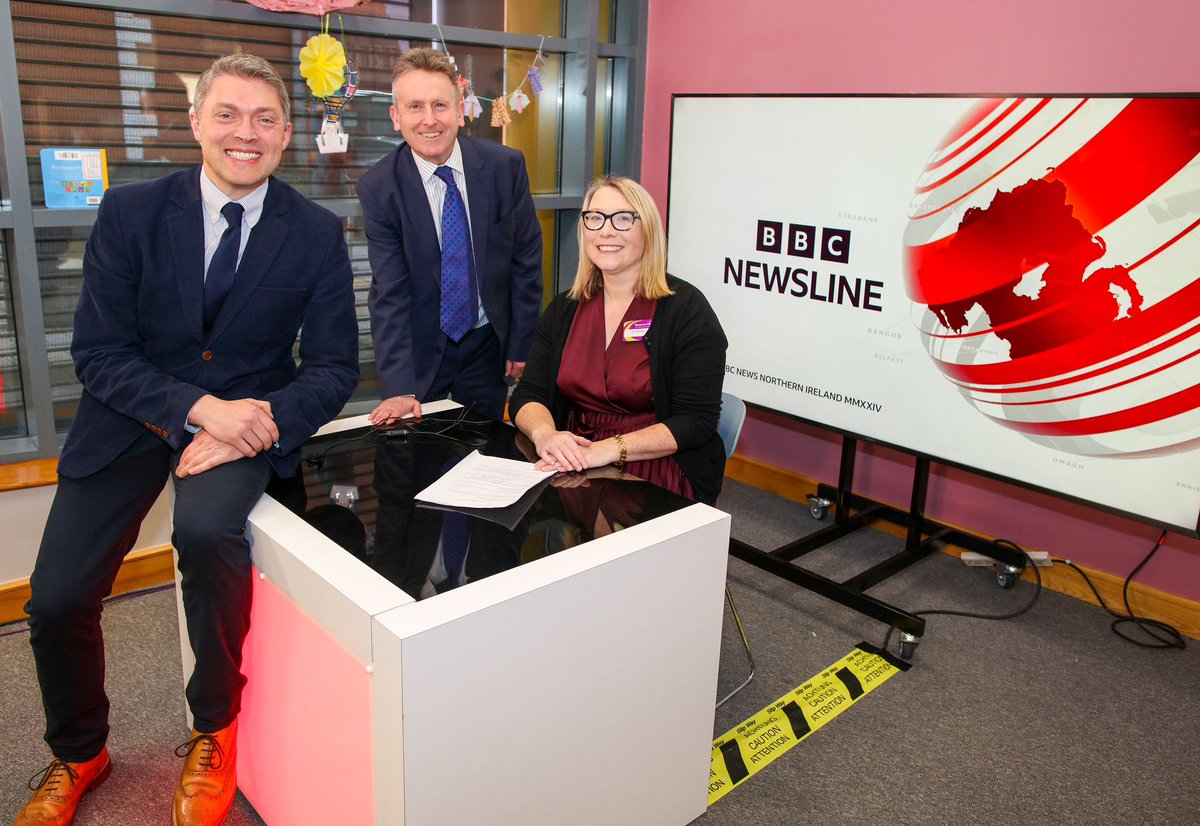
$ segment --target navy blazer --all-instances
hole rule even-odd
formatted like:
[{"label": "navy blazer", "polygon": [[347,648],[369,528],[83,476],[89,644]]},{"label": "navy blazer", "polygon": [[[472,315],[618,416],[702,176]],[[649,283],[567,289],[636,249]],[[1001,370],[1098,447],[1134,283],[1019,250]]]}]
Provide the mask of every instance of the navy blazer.
[{"label": "navy blazer", "polygon": [[[339,412],[358,383],[358,335],[351,271],[340,219],[271,177],[261,218],[251,232],[232,288],[208,336],[203,332],[204,220],[198,167],[152,180],[115,187],[104,195],[86,250],[71,351],[84,392],[57,468],[63,477],[80,478],[104,468],[148,428],[176,449],[192,438],[183,426],[194,403],[207,393],[228,400],[248,397],[269,400],[280,435],[278,446],[268,452],[271,465],[280,476],[295,474],[301,444]],[[302,325],[298,367],[292,347]]]},{"label": "navy blazer", "polygon": [[[373,278],[369,296],[373,343],[381,398],[410,394],[422,401],[436,374],[446,339],[440,328],[440,246],[426,191],[407,143],[374,164],[358,181],[357,192],[362,208]],[[523,155],[512,148],[459,134],[458,139],[464,163],[472,241],[481,300],[485,312],[500,341],[505,360],[526,361],[542,302],[542,240]]]}]

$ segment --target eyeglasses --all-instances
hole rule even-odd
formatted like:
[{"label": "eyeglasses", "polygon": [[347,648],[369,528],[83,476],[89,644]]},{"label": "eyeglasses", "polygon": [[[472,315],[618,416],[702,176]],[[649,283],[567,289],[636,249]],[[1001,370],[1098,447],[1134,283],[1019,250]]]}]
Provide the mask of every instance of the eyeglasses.
[{"label": "eyeglasses", "polygon": [[610,221],[614,229],[621,231],[629,231],[639,217],[638,212],[625,210],[608,214],[597,211],[581,211],[582,222],[587,229],[593,231],[598,231],[602,229],[606,221]]}]

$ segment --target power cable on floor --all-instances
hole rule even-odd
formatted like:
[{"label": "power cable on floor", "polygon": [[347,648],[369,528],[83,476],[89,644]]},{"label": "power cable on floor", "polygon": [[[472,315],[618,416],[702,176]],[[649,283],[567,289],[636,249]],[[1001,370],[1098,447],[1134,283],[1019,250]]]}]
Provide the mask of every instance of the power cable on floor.
[{"label": "power cable on floor", "polygon": [[[1116,618],[1110,627],[1114,634],[1129,642],[1140,647],[1155,649],[1165,649],[1169,648],[1184,649],[1187,645],[1180,631],[1166,622],[1136,616],[1131,608],[1128,592],[1133,579],[1153,557],[1165,542],[1168,531],[1163,530],[1149,552],[1125,579],[1122,590],[1122,598],[1127,613],[1123,614],[1112,610],[1105,601],[1085,571],[1067,559],[1052,558],[1053,562],[1061,562],[1079,574],[1093,592],[1099,604],[1107,613]],[[1153,642],[1135,639],[1127,634],[1121,627],[1128,623],[1133,624],[1147,636],[1152,638]]]},{"label": "power cable on floor", "polygon": [[[1007,547],[1024,555],[1028,561],[1028,567],[1032,568],[1035,576],[1035,590],[1031,597],[1025,605],[1013,611],[1000,614],[988,614],[946,609],[933,609],[910,612],[915,616],[956,616],[977,619],[998,621],[1016,618],[1031,610],[1040,597],[1042,589],[1042,580],[1040,572],[1033,560],[1025,549],[1011,541],[1003,539],[993,539],[992,545]],[[882,643],[882,650],[887,651],[891,636],[895,628],[890,625]]]}]

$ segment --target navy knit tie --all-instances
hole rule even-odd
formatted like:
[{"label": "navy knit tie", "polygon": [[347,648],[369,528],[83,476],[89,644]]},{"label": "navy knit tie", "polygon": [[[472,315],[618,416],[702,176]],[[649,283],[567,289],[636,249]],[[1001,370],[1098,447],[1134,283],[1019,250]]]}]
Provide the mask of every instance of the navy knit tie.
[{"label": "navy knit tie", "polygon": [[478,317],[478,305],[476,275],[466,211],[461,195],[455,183],[452,169],[443,165],[434,172],[447,186],[443,206],[441,228],[441,294],[440,327],[451,340],[458,342],[474,327]]},{"label": "navy knit tie", "polygon": [[203,307],[205,332],[210,331],[220,310],[222,303],[233,287],[238,262],[244,207],[236,202],[230,201],[222,207],[221,212],[227,223],[227,227],[221,237],[216,250],[210,262],[204,285],[204,298]]}]

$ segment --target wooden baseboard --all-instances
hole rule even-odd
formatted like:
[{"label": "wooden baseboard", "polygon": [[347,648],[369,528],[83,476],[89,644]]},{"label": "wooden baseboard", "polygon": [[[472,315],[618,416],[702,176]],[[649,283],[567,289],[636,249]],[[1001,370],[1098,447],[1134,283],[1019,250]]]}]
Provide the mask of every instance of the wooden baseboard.
[{"label": "wooden baseboard", "polygon": [[[166,583],[174,579],[173,548],[170,544],[131,552],[125,559],[112,589],[113,595],[134,591]],[[0,624],[23,620],[27,618],[23,608],[29,598],[29,580],[19,580],[0,585]]]},{"label": "wooden baseboard", "polygon": [[[816,492],[818,483],[815,479],[756,460],[734,454],[726,465],[726,477],[807,505],[807,495]],[[1134,582],[1129,587],[1130,604],[1137,615],[1168,623],[1191,639],[1200,639],[1200,603]],[[1039,568],[1044,587],[1095,604],[1099,603],[1078,572],[1069,570],[1066,565]],[[1081,569],[1090,577],[1097,590],[1112,609],[1123,612],[1122,592],[1125,580],[1117,576],[1080,565]],[[882,520],[874,525],[881,530],[902,537],[907,533],[904,528]],[[962,555],[964,549],[951,545],[941,550],[956,557]],[[994,538],[954,525],[950,527],[990,539]],[[1027,569],[1023,574],[1024,579],[1034,582],[1034,573]]]},{"label": "wooden baseboard", "polygon": [[52,458],[0,465],[0,492],[57,484],[57,459]]}]

